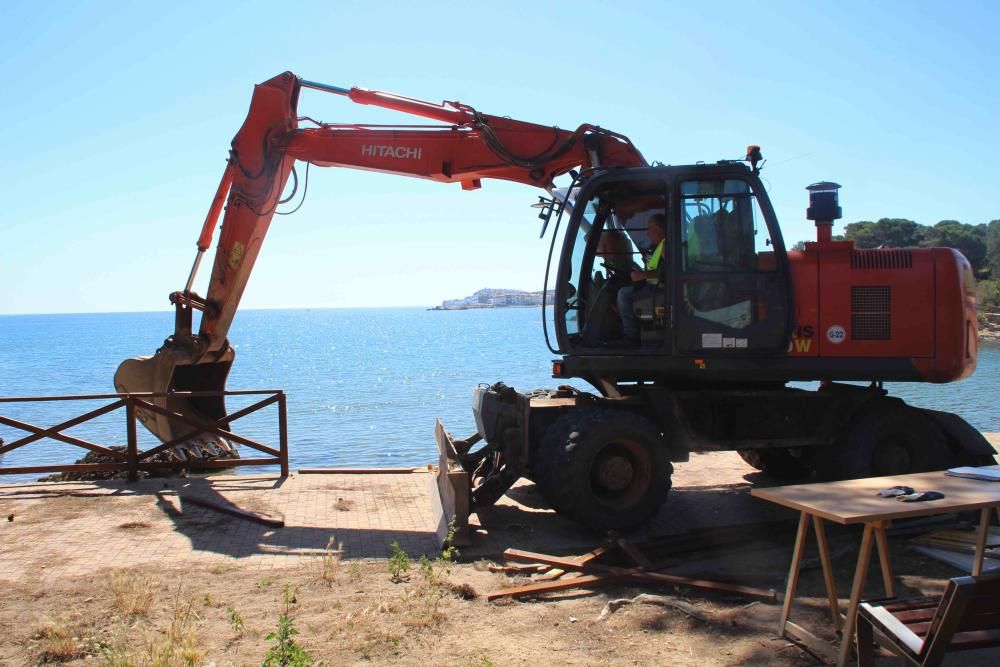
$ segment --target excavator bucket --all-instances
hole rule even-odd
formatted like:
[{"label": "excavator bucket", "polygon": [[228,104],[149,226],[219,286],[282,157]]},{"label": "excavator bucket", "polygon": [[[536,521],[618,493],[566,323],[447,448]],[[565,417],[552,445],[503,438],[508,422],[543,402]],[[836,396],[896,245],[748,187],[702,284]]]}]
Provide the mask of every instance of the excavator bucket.
[{"label": "excavator bucket", "polygon": [[[157,395],[148,400],[167,411],[198,420],[214,422],[227,416],[224,395],[200,396],[175,396],[172,392],[222,392],[235,355],[234,349],[227,345],[221,353],[211,355],[211,360],[193,359],[189,351],[163,346],[154,356],[128,359],[121,363],[114,377],[115,389],[120,393],[137,393],[150,392]],[[173,449],[176,459],[192,461],[221,458],[239,458],[235,446],[216,434],[197,433],[197,428],[183,421],[137,407],[136,415],[140,422],[163,443],[176,442]]]}]

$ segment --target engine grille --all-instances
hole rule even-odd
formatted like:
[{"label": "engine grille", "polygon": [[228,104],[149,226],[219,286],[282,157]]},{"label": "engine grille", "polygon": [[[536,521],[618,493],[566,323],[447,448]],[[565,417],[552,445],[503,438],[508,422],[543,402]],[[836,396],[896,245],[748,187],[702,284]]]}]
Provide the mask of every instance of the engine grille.
[{"label": "engine grille", "polygon": [[851,269],[861,270],[908,269],[912,268],[912,251],[904,249],[879,249],[877,250],[857,250],[851,253]]},{"label": "engine grille", "polygon": [[856,286],[851,288],[851,302],[852,320],[851,337],[855,340],[889,340],[891,336],[891,294],[889,286]]}]

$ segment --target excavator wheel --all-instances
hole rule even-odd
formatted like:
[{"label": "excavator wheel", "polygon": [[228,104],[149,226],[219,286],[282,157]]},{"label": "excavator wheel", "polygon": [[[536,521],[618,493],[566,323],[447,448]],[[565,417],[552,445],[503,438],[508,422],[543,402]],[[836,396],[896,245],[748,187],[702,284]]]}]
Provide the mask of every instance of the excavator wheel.
[{"label": "excavator wheel", "polygon": [[787,448],[775,448],[773,449],[754,449],[738,450],[738,454],[747,464],[760,471],[779,480],[790,481],[802,479],[809,476],[812,471],[811,456],[807,455],[797,456]]},{"label": "excavator wheel", "polygon": [[851,479],[921,472],[948,468],[952,461],[952,456],[943,433],[939,427],[915,409],[904,406],[887,406],[881,409],[874,406],[856,417],[836,443],[817,457],[816,470],[820,478],[826,480]]},{"label": "excavator wheel", "polygon": [[650,421],[627,411],[590,407],[570,411],[555,421],[543,437],[534,472],[543,493],[557,512],[598,532],[630,530],[648,520],[666,499],[671,483],[672,466],[659,429]]}]

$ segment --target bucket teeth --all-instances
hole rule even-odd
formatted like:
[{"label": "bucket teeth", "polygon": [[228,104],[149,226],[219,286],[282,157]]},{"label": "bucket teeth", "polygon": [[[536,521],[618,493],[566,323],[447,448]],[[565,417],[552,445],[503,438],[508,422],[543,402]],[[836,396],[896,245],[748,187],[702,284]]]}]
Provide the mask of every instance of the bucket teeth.
[{"label": "bucket teeth", "polygon": [[197,436],[173,447],[172,455],[178,460],[195,462],[201,460],[211,460],[222,457],[229,458],[234,458],[238,456],[237,451],[233,445],[223,438],[215,437]]}]

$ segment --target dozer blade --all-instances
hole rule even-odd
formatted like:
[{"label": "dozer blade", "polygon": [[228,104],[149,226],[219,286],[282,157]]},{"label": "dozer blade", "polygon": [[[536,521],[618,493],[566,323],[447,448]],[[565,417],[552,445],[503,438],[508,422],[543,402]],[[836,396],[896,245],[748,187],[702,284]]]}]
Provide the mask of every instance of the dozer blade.
[{"label": "dozer blade", "polygon": [[438,524],[436,532],[442,546],[467,546],[471,544],[471,537],[469,527],[469,518],[471,507],[471,475],[462,468],[453,438],[438,418],[435,427],[435,437],[439,451],[439,467],[430,491],[434,514]]},{"label": "dozer blade", "polygon": [[[234,350],[227,345],[223,352],[211,356],[210,360],[194,360],[190,352],[165,346],[153,356],[128,359],[121,363],[114,377],[115,389],[120,393],[133,393],[148,392],[167,395],[171,392],[220,392],[224,390],[227,377],[235,356]],[[196,428],[179,420],[139,408],[135,409],[137,418],[155,436],[163,443],[181,439],[173,448],[174,458],[183,461],[193,461],[220,458],[239,458],[238,452],[230,442],[214,434],[201,433],[196,435]],[[154,405],[186,417],[209,421],[215,421],[226,416],[225,398],[221,394],[217,396],[159,396],[149,399]]]}]

